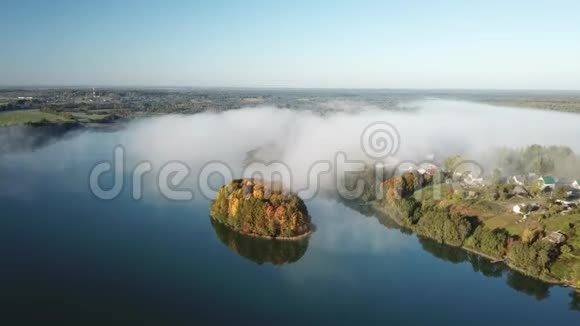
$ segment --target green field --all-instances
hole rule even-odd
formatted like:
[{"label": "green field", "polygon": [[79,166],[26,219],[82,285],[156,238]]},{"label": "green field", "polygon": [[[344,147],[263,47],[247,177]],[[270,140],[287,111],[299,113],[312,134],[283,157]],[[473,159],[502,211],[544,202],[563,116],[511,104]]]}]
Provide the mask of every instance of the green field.
[{"label": "green field", "polygon": [[580,231],[578,231],[578,227],[580,224],[580,214],[570,214],[560,215],[561,214],[549,217],[543,220],[542,223],[547,231],[558,231],[566,234],[567,238],[566,243],[572,246],[573,250],[573,254],[577,256],[576,258],[580,260]]},{"label": "green field", "polygon": [[[441,184],[438,190],[439,194],[444,199],[438,200],[434,197],[434,186],[432,185],[426,187],[415,192],[414,196],[417,201],[430,200],[438,201],[440,207],[443,206],[451,207],[451,210],[458,213],[463,216],[476,216],[480,222],[490,229],[504,229],[512,235],[519,236],[525,228],[534,229],[541,225],[538,221],[538,215],[532,215],[525,220],[523,220],[521,215],[512,212],[512,208],[514,204],[533,202],[534,200],[530,199],[514,198],[507,200],[502,200],[494,201],[481,198],[468,200],[456,201],[447,198],[452,186]],[[489,197],[483,190],[479,197]]]},{"label": "green field", "polygon": [[561,215],[559,214],[546,218],[542,223],[545,227],[547,231],[566,231],[566,224],[580,225],[580,214],[569,214]]},{"label": "green field", "polygon": [[[580,214],[568,214],[566,215],[558,215],[549,217],[541,222],[543,223],[547,231],[559,231],[567,235],[566,244],[571,248],[571,252],[563,253],[550,269],[552,273],[561,279],[568,280],[578,280],[580,277],[580,231],[578,231],[577,226],[580,225]],[[580,281],[578,281],[577,286],[580,286]]]},{"label": "green field", "polygon": [[23,125],[33,123],[45,122],[46,123],[70,123],[74,122],[83,123],[107,123],[111,118],[110,114],[101,112],[97,114],[86,113],[82,112],[46,112],[38,110],[25,110],[23,111],[18,111],[0,112],[0,127],[19,125]]},{"label": "green field", "polygon": [[80,112],[74,112],[72,114],[75,120],[82,123],[97,123],[101,122],[105,119],[106,119],[110,116],[108,113],[92,114]]},{"label": "green field", "polygon": [[16,111],[4,112],[0,113],[0,126],[2,127],[16,125],[22,125],[30,123],[36,123],[44,121],[55,123],[63,123],[75,121],[68,116],[61,114],[49,113],[36,110],[27,110],[25,111]]}]

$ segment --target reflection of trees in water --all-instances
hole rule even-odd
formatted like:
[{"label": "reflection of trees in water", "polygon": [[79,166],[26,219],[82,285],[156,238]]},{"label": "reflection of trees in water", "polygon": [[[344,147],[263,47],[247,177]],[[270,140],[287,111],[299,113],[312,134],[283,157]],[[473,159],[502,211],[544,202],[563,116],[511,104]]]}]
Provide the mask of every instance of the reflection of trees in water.
[{"label": "reflection of trees in water", "polygon": [[572,298],[569,306],[570,310],[575,310],[580,311],[580,292],[574,291],[573,290],[570,294],[571,299]]},{"label": "reflection of trees in water", "polygon": [[337,202],[353,210],[366,217],[372,217],[378,219],[379,223],[383,225],[389,229],[396,229],[405,234],[411,234],[413,233],[411,229],[402,226],[398,224],[390,217],[386,214],[382,212],[372,208],[372,206],[367,204],[362,204],[358,202],[341,199],[336,199]]},{"label": "reflection of trees in water", "polygon": [[482,273],[484,276],[497,278],[502,276],[504,271],[507,269],[504,264],[498,263],[492,263],[487,259],[483,257],[473,253],[469,253],[468,255],[470,263],[471,263],[474,271]]},{"label": "reflection of trees in water", "polygon": [[295,240],[273,240],[248,236],[234,231],[220,223],[210,219],[212,225],[220,241],[241,256],[257,263],[257,264],[270,263],[274,265],[281,265],[287,263],[293,263],[299,260],[305,253],[308,246],[309,238],[307,237]]},{"label": "reflection of trees in water", "polygon": [[[502,276],[507,272],[506,281],[507,285],[518,292],[526,294],[540,300],[548,298],[550,293],[551,284],[510,269],[504,263],[492,263],[488,259],[459,247],[452,246],[440,243],[431,239],[417,236],[420,243],[425,251],[442,260],[456,264],[464,262],[469,262],[472,266],[473,270],[485,276],[497,278]],[[366,216],[374,216],[381,224],[390,229],[398,229],[402,232],[407,233],[412,233],[412,231],[399,226],[391,219],[387,215],[376,212],[368,206],[346,201],[339,201],[348,207]],[[580,292],[573,290],[570,292],[571,301],[568,307],[572,310],[576,310],[580,311]]]},{"label": "reflection of trees in water", "polygon": [[424,250],[441,259],[455,264],[465,262],[469,262],[472,266],[473,270],[489,277],[501,277],[506,269],[505,265],[497,263],[491,263],[488,259],[459,247],[450,246],[425,237],[417,236]]},{"label": "reflection of trees in water", "polygon": [[443,244],[427,238],[418,237],[423,249],[438,258],[453,263],[469,262],[472,266],[474,271],[482,274],[488,277],[502,277],[507,271],[507,284],[513,289],[519,292],[532,296],[538,300],[546,299],[549,295],[550,284],[509,269],[502,263],[491,263],[488,259],[460,248]]},{"label": "reflection of trees in water", "polygon": [[549,297],[549,290],[551,285],[547,283],[542,281],[525,275],[515,271],[509,271],[507,278],[507,284],[512,288],[519,292],[527,294],[534,297],[538,300],[542,300]]},{"label": "reflection of trees in water", "polygon": [[456,247],[449,246],[424,237],[418,236],[418,239],[422,246],[424,250],[430,253],[434,256],[441,259],[455,264],[463,262],[468,261],[468,253],[460,248]]}]

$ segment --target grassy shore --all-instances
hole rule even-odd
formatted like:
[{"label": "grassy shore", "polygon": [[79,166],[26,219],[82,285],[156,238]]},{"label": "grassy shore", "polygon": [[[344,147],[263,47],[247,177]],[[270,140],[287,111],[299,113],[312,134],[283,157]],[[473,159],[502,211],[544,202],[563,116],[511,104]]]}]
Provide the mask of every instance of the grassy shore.
[{"label": "grassy shore", "polygon": [[[487,254],[469,245],[467,241],[460,244],[454,244],[446,243],[447,245],[461,248],[468,251],[483,257],[493,262],[502,263],[511,269],[534,278],[541,280],[547,283],[573,288],[580,292],[580,288],[575,283],[559,278],[551,273],[535,275],[529,273],[525,270],[516,266],[505,256],[500,257]],[[379,218],[388,218],[402,228],[414,232],[413,228],[409,228],[405,221],[402,217],[404,213],[401,208],[395,205],[391,205],[386,209],[380,202],[376,201],[376,202],[367,203],[367,206],[370,207],[372,212]],[[430,237],[423,234],[421,236],[429,238]]]},{"label": "grassy shore", "polygon": [[70,124],[88,125],[99,124],[109,124],[118,118],[117,116],[106,113],[64,112],[49,112],[38,110],[21,110],[19,111],[14,111],[0,112],[0,127],[6,127],[24,125],[33,125]]},{"label": "grassy shore", "polygon": [[26,110],[24,111],[18,111],[0,112],[0,127],[4,127],[18,125],[24,125],[44,122],[51,123],[70,123],[75,122],[73,118],[64,114],[50,113],[37,110]]}]

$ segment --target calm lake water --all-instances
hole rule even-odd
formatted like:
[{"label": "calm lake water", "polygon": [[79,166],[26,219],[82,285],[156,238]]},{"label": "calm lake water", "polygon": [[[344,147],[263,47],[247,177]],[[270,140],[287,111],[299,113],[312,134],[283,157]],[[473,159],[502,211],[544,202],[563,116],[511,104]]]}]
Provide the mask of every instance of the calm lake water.
[{"label": "calm lake water", "polygon": [[548,285],[516,273],[455,248],[440,245],[386,226],[375,217],[363,215],[333,200],[320,198],[306,203],[318,230],[308,239],[300,242],[276,243],[239,236],[211,223],[208,214],[209,201],[199,196],[191,202],[174,202],[145,195],[141,201],[133,201],[127,188],[118,199],[110,201],[97,200],[89,191],[88,172],[96,162],[109,159],[119,133],[96,133],[88,132],[30,152],[6,154],[0,157],[0,310],[0,324],[11,325],[26,321],[50,319],[82,324],[114,321],[125,324],[254,324],[271,322],[276,325],[325,324],[331,325],[403,323],[409,324],[490,323],[535,325],[558,324],[568,325],[580,322],[580,296],[569,289]]}]

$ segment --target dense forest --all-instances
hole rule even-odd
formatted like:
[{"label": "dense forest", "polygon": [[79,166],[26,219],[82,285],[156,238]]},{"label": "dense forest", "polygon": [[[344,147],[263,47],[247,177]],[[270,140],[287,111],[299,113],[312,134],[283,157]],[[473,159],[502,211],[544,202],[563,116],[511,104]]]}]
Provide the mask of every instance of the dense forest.
[{"label": "dense forest", "polygon": [[255,179],[237,179],[221,187],[211,205],[210,212],[212,218],[236,231],[246,234],[274,238],[292,238],[308,234],[311,230],[310,217],[303,201],[296,195],[288,191],[278,184]]}]

